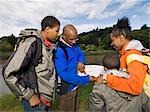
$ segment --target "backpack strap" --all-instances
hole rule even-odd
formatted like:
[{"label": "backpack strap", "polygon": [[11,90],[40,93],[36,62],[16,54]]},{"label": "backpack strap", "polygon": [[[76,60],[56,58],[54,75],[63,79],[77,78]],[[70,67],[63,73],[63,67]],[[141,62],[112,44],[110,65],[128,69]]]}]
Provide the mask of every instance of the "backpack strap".
[{"label": "backpack strap", "polygon": [[143,87],[145,92],[149,97],[150,99],[150,57],[145,55],[133,54],[131,54],[127,56],[126,60],[127,64],[131,63],[133,61],[138,61],[144,64],[148,65],[148,71],[145,78]]},{"label": "backpack strap", "polygon": [[58,45],[63,51],[66,57],[67,62],[68,60],[68,54],[66,49],[66,45],[65,45],[61,42],[59,40]]},{"label": "backpack strap", "polygon": [[[59,95],[63,95],[63,94],[67,93],[67,90],[69,86],[69,83],[68,83],[60,78],[61,77],[57,77],[57,92]],[[68,60],[68,54],[66,49],[66,45],[65,45],[60,41],[59,41],[57,46],[61,48],[63,51],[65,55],[66,59],[67,62]]]},{"label": "backpack strap", "polygon": [[150,66],[150,57],[148,56],[136,54],[129,54],[126,59],[127,64],[131,63],[133,61],[138,61],[148,65],[149,68]]},{"label": "backpack strap", "polygon": [[42,42],[40,38],[36,37],[35,36],[36,40],[36,45],[37,47],[35,57],[32,62],[33,65],[35,66],[39,65],[37,64],[42,62]]}]

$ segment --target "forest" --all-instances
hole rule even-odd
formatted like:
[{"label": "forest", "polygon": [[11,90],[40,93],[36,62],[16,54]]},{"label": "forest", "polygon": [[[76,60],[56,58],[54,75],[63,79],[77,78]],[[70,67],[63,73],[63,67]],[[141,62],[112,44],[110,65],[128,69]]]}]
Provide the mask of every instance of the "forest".
[{"label": "forest", "polygon": [[[109,36],[111,32],[113,27],[107,27],[103,29],[100,29],[96,28],[91,31],[87,32],[80,33],[79,36],[78,34],[79,40],[77,42],[83,51],[84,50],[85,52],[90,51],[95,51],[108,50],[112,50],[110,38],[110,36]],[[145,48],[150,48],[150,27],[149,27],[145,24],[139,29],[137,29],[132,31],[132,35],[133,39],[137,39],[141,41]],[[15,44],[17,40],[17,37],[16,37],[12,34],[8,36],[4,36],[0,38],[0,52],[9,52],[13,51]]]}]

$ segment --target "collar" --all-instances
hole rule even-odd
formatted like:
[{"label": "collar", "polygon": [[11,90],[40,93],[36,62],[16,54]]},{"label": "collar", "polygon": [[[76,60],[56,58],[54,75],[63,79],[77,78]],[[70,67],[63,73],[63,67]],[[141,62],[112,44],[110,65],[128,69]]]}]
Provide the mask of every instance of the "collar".
[{"label": "collar", "polygon": [[140,41],[138,40],[132,39],[134,40],[128,41],[130,42],[126,45],[128,46],[123,47],[121,51],[121,53],[123,56],[126,52],[127,51],[133,49],[140,51],[143,49],[144,49],[144,48]]},{"label": "collar", "polygon": [[124,49],[126,50],[135,49],[139,51],[141,51],[143,48],[144,50],[144,48],[141,42],[138,40],[132,39],[134,40],[129,41],[129,42],[125,48]]},{"label": "collar", "polygon": [[69,47],[73,47],[70,45],[66,42],[65,41],[63,38],[63,34],[60,38],[60,40],[61,42]]},{"label": "collar", "polygon": [[51,45],[50,41],[49,41],[44,37],[42,37],[46,46],[49,48]]}]

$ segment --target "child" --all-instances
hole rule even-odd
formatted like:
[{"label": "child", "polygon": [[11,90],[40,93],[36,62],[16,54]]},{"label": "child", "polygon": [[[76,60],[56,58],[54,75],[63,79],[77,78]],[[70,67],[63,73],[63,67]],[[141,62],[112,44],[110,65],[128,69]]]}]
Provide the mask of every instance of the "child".
[{"label": "child", "polygon": [[118,76],[125,78],[130,78],[130,75],[125,72],[121,69],[120,68],[120,63],[119,56],[115,55],[106,55],[103,59],[103,64],[105,71],[104,75],[105,74],[110,74]]},{"label": "child", "polygon": [[[140,112],[147,111],[146,109],[142,111],[142,109],[146,103],[150,102],[150,101],[147,96],[143,93],[138,96],[135,96],[127,93],[114,90],[106,85],[107,84],[99,84],[98,80],[97,80],[95,85],[94,85],[91,93],[90,94],[89,98],[88,111],[91,112],[99,112],[97,111],[104,112],[110,111],[113,112],[126,112],[130,111],[135,112]],[[120,64],[119,57],[116,55],[106,55],[103,59],[103,64],[105,71],[106,72],[101,75],[104,75],[108,73],[116,76],[126,78],[130,78],[130,75],[125,72],[121,70],[119,70],[120,68]]]}]

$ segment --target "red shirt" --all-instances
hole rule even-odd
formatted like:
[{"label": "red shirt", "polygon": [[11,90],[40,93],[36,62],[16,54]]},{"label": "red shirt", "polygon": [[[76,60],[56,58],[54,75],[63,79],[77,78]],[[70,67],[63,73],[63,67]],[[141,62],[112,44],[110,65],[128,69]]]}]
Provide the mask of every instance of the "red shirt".
[{"label": "red shirt", "polygon": [[49,47],[51,46],[50,40],[49,42],[45,37],[42,37],[46,46]]}]

